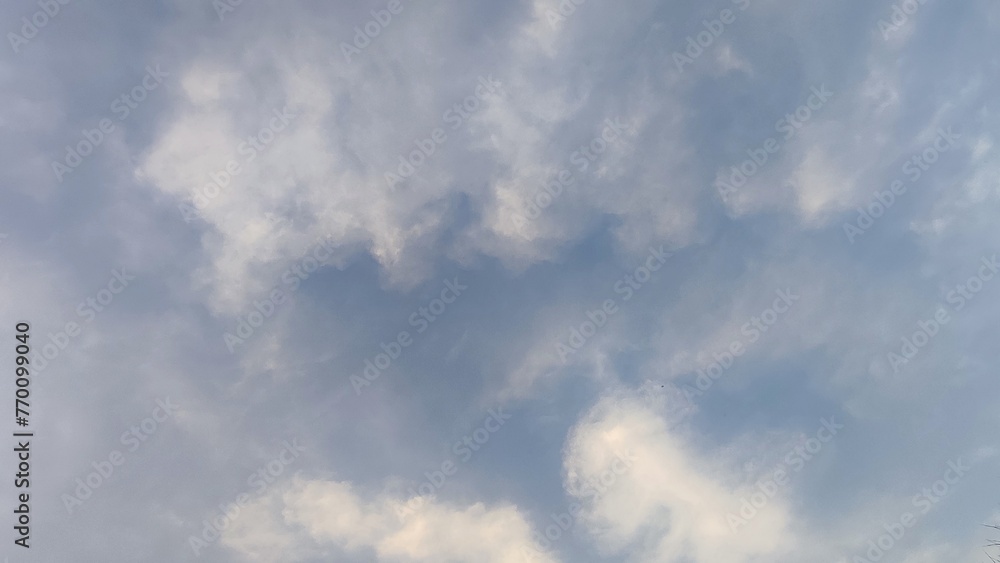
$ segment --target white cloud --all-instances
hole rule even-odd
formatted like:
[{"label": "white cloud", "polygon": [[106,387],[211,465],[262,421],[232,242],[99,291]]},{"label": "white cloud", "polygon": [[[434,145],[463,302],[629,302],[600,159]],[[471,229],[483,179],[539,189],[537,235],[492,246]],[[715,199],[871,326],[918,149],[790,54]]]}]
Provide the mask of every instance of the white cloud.
[{"label": "white cloud", "polygon": [[[593,501],[586,501],[585,521],[601,551],[613,553],[633,553],[642,561],[669,561],[689,557],[698,562],[747,561],[757,556],[782,554],[794,544],[789,506],[779,497],[774,499],[736,534],[727,523],[727,513],[738,511],[741,497],[750,493],[729,468],[733,459],[707,459],[698,455],[670,428],[656,411],[639,399],[627,396],[604,398],[575,428],[567,444],[564,462],[569,490],[577,490],[576,484],[598,479],[608,471],[617,455],[629,455],[634,459],[632,467],[617,477],[604,494]],[[589,496],[584,492],[576,495],[583,500]]]},{"label": "white cloud", "polygon": [[[532,544],[530,524],[514,505],[488,506],[481,503],[458,507],[441,503],[430,497],[415,499],[397,499],[384,494],[372,499],[364,499],[349,482],[295,479],[282,491],[277,491],[254,502],[224,535],[223,543],[256,561],[297,561],[308,553],[317,554],[332,546],[351,552],[372,549],[380,561],[443,563],[519,563],[527,553],[537,553]],[[557,559],[538,554],[539,563],[555,563]]]}]

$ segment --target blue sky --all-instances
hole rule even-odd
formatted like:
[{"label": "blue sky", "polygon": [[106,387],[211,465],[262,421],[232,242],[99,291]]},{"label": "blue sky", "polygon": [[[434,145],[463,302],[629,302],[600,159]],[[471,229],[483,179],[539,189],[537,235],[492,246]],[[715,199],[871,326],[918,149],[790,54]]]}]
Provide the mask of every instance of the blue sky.
[{"label": "blue sky", "polygon": [[0,7],[9,46],[0,61],[2,144],[0,225],[5,335],[21,320],[30,320],[35,353],[32,548],[4,547],[11,561],[425,562],[986,562],[987,524],[1000,521],[994,340],[1000,308],[997,51],[1000,8],[988,0],[802,3],[767,0],[602,2],[598,0],[287,2],[181,0],[114,5],[52,0]]}]

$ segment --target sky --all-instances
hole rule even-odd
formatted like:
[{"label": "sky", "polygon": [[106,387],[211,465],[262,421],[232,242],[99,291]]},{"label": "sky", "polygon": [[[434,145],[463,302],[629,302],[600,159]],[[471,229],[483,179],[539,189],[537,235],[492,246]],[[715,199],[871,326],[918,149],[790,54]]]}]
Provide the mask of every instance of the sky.
[{"label": "sky", "polygon": [[[179,0],[115,3],[39,0],[0,6],[7,42],[0,60],[0,335],[0,361],[12,375],[0,388],[15,408],[17,335],[28,334],[30,424],[4,423],[2,556],[11,562],[135,562],[733,563],[984,562],[1000,514],[997,379],[1000,297],[998,37],[1000,6],[990,0],[801,3],[779,0],[533,0],[323,1]],[[18,436],[30,431],[30,483],[18,484]],[[28,525],[18,530],[19,495],[28,493]]]}]

